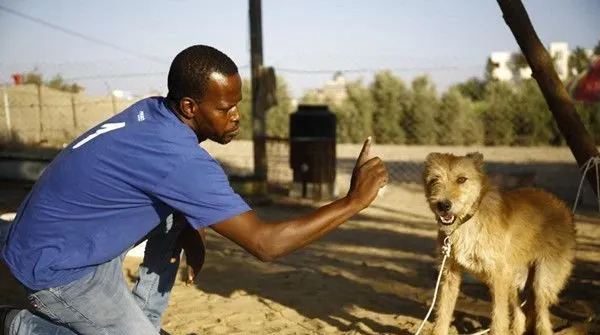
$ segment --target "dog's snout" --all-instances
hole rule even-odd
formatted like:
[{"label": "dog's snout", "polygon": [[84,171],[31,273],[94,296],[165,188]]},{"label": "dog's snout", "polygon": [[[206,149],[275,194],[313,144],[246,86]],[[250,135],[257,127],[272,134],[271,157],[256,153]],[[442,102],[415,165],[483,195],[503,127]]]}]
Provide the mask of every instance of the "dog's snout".
[{"label": "dog's snout", "polygon": [[452,203],[448,200],[445,200],[437,202],[437,206],[438,210],[446,212],[445,211],[451,210],[449,209],[452,207]]}]

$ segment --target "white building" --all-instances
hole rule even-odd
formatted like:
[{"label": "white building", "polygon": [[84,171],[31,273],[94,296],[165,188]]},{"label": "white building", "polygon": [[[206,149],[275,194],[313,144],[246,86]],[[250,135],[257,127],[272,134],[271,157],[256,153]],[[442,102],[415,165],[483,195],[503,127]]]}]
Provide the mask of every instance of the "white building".
[{"label": "white building", "polygon": [[[492,76],[497,79],[502,81],[526,79],[531,78],[532,72],[529,67],[519,69],[518,77],[516,78],[510,66],[511,59],[514,52],[505,51],[491,53],[490,59],[496,66],[492,72]],[[554,60],[556,72],[558,76],[561,80],[565,80],[568,76],[568,61],[571,53],[567,42],[554,42],[549,45],[548,51],[550,55]],[[591,54],[591,50],[586,50],[587,52]]]},{"label": "white building", "polygon": [[492,76],[496,79],[502,81],[507,81],[513,79],[513,73],[509,66],[511,59],[512,53],[507,51],[503,51],[501,52],[493,52],[490,56],[491,62],[495,64],[495,68],[492,71]]},{"label": "white building", "polygon": [[568,62],[570,54],[568,43],[562,42],[556,42],[550,44],[549,49],[550,56],[554,59],[555,67],[558,77],[562,80],[566,79],[568,75]]},{"label": "white building", "polygon": [[312,89],[307,91],[307,94],[313,95],[318,101],[330,101],[335,104],[341,104],[347,97],[346,85],[348,84],[345,78],[341,72],[336,72],[331,80],[327,81],[322,88]]}]

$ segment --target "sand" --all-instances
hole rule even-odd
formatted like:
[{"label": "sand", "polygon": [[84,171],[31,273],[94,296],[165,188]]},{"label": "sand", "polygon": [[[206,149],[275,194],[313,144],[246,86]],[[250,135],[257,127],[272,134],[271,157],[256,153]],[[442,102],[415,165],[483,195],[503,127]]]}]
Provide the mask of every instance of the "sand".
[{"label": "sand", "polygon": [[[431,303],[439,262],[435,254],[436,225],[426,205],[421,186],[416,184],[425,155],[432,151],[448,151],[460,153],[477,149],[485,153],[491,171],[512,174],[532,171],[536,173],[535,184],[556,191],[571,203],[576,193],[580,175],[568,148],[479,148],[375,146],[374,153],[382,156],[388,165],[393,181],[384,196],[378,199],[368,208],[320,240],[272,263],[260,262],[234,244],[209,229],[206,264],[194,285],[186,286],[180,279],[176,283],[163,322],[163,329],[172,335],[229,334],[414,334]],[[600,314],[600,216],[588,185],[588,206],[581,206],[577,216],[577,257],[575,270],[561,296],[561,303],[553,309],[555,327],[558,334],[600,334],[600,325],[596,319]],[[472,333],[489,325],[490,301],[486,287],[466,276],[455,314],[452,334]],[[229,168],[237,168],[244,173],[251,169],[251,142],[236,141],[226,146],[207,143],[206,148]],[[255,207],[261,217],[269,219],[281,219],[298,215],[315,209],[320,203],[284,197],[274,197],[272,205]],[[360,149],[360,145],[339,145],[337,183],[341,195],[345,193],[354,160]],[[19,183],[0,182],[0,214],[14,212],[28,190]],[[12,280],[6,270],[0,265],[0,303],[24,304],[24,290]],[[126,259],[124,271],[132,284],[140,259],[140,250],[135,251]],[[287,148],[281,147],[284,155],[280,157],[281,178],[291,178],[285,154]]]},{"label": "sand", "polygon": [[[205,266],[194,285],[186,286],[180,279],[176,282],[162,328],[171,335],[214,334],[413,334],[427,311],[433,295],[438,263],[434,250],[435,224],[425,205],[423,194],[417,185],[391,185],[383,198],[377,199],[371,206],[321,240],[272,263],[260,262],[231,242],[210,231],[207,240],[208,252]],[[596,216],[577,216],[578,242],[576,269],[561,297],[560,306],[553,309],[555,325],[559,334],[575,334],[600,333],[600,328],[595,318],[600,312],[600,219]],[[490,301],[486,287],[469,279],[461,288],[452,333],[470,333],[489,324]],[[288,198],[276,198],[272,205],[256,208],[263,218],[283,218],[308,212],[319,204]],[[1,269],[0,303],[23,303],[23,290]],[[126,259],[124,271],[133,281],[140,258],[130,256]]]}]

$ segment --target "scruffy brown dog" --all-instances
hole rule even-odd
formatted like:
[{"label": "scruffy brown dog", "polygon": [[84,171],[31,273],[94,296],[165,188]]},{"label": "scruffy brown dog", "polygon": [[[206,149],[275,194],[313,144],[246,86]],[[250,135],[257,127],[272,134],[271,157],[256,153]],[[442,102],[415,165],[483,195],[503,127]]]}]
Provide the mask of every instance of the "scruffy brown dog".
[{"label": "scruffy brown dog", "polygon": [[[479,153],[472,153],[462,156],[432,152],[426,159],[424,173],[425,195],[439,225],[438,246],[442,246],[444,239],[448,236],[451,243],[451,252],[443,272],[443,277],[433,333],[440,334],[448,333],[458,293],[463,269],[467,271],[489,286],[493,305],[491,331],[493,335],[524,334],[552,335],[549,307],[557,302],[559,293],[563,288],[572,270],[575,252],[575,231],[572,214],[566,204],[554,196],[540,189],[522,188],[510,191],[502,191],[490,184],[483,170],[483,156]],[[518,290],[525,290],[527,302],[521,310]]]}]

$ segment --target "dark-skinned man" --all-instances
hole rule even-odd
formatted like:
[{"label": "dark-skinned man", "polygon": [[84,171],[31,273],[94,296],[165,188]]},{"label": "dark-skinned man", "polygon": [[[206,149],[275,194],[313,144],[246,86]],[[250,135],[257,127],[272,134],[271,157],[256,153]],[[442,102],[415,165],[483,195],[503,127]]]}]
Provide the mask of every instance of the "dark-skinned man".
[{"label": "dark-skinned man", "polygon": [[[237,244],[260,260],[270,261],[310,244],[337,227],[371,204],[380,188],[387,183],[387,172],[380,158],[370,158],[371,138],[367,139],[357,160],[348,194],[306,215],[278,222],[268,222],[260,218],[231,187],[221,165],[197,144],[208,139],[225,145],[238,135],[240,119],[238,105],[242,98],[242,82],[236,65],[227,55],[209,46],[195,45],[180,52],[173,60],[169,71],[167,96],[142,99],[120,113],[84,133],[63,150],[45,170],[18,210],[17,216],[0,243],[4,242],[2,258],[13,275],[28,290],[31,309],[21,310],[5,307],[0,310],[0,331],[10,335],[41,334],[159,334],[160,317],[166,308],[179,261],[179,250],[183,244],[193,274],[201,267],[203,256],[202,230],[208,227]],[[145,237],[148,242],[138,281],[131,292],[128,288],[122,272],[122,261],[126,252]]]}]

